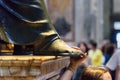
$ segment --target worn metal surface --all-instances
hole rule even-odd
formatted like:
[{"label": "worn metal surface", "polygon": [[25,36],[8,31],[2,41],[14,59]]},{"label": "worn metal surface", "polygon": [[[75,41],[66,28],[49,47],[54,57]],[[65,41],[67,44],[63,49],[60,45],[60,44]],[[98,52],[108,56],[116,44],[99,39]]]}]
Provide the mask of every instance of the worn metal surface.
[{"label": "worn metal surface", "polygon": [[39,55],[43,55],[47,56],[48,55],[65,56],[69,56],[80,57],[80,56],[82,52],[78,50],[72,48],[68,46],[62,41],[57,33],[54,29],[53,25],[52,25],[47,13],[46,8],[44,2],[44,0],[0,0],[0,34],[0,38],[5,41],[11,43],[18,45],[24,46],[28,45],[32,45],[33,47],[34,48],[32,54],[30,50],[26,51],[22,51],[22,49],[21,48],[19,52],[19,49],[15,50],[15,46],[14,45],[14,49],[15,56],[17,53],[25,55],[26,53],[30,54]]},{"label": "worn metal surface", "polygon": [[47,15],[46,9],[45,7],[44,0],[26,0],[0,0],[0,32],[1,39],[10,43],[17,44],[32,44],[36,42],[42,43],[41,44],[50,42],[52,40],[56,37],[58,38],[58,37],[55,31],[51,28],[54,28],[49,26],[52,26]]}]

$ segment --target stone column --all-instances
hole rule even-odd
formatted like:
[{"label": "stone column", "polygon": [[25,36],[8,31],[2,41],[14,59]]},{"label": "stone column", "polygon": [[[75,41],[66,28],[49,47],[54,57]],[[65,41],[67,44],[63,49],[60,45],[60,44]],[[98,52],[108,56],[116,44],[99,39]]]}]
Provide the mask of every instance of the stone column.
[{"label": "stone column", "polygon": [[75,28],[76,40],[77,42],[81,40],[88,41],[90,40],[88,39],[93,39],[99,43],[101,43],[103,39],[104,34],[103,33],[104,28],[103,27],[103,0],[76,0],[75,3],[75,23],[76,27],[75,25],[76,30]]},{"label": "stone column", "polygon": [[83,1],[85,0],[75,0],[75,42],[80,42],[78,41],[84,40],[85,41],[86,40],[85,36],[84,27],[84,9],[83,5],[84,7]]},{"label": "stone column", "polygon": [[97,8],[97,12],[96,16],[97,14],[97,19],[96,32],[97,36],[96,34],[96,40],[98,43],[99,44],[103,41],[104,37],[104,32],[103,34],[104,30],[103,23],[104,23],[103,18],[103,0],[97,0],[97,6],[98,4]]},{"label": "stone column", "polygon": [[114,13],[120,13],[120,0],[114,0]]}]

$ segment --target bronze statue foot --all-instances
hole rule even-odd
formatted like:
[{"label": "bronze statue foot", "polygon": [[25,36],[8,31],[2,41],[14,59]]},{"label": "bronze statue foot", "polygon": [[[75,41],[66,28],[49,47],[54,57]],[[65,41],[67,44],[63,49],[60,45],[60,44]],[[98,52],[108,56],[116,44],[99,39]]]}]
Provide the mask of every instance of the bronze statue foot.
[{"label": "bronze statue foot", "polygon": [[72,48],[67,45],[66,44],[65,42],[60,39],[58,39],[52,42],[52,43],[47,46],[42,48],[41,50],[37,51],[34,52],[34,55],[41,55],[45,56],[43,55],[48,56],[46,55],[53,56],[68,56],[75,57],[79,57],[84,54],[81,50],[79,50]]}]

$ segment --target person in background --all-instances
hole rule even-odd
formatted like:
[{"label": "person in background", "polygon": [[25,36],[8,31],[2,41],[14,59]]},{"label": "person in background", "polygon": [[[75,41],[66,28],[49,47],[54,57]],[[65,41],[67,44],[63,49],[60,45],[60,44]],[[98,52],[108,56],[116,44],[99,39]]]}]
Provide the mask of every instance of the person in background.
[{"label": "person in background", "polygon": [[106,47],[109,43],[110,44],[109,38],[108,40],[107,38],[105,39],[99,44],[98,48],[102,51],[103,55],[102,62],[103,60],[102,64],[104,64],[105,60],[104,52],[105,54],[106,52]]},{"label": "person in background", "polygon": [[104,39],[100,45],[99,47],[103,53],[104,54],[105,53],[105,49],[108,44],[110,44],[110,43],[109,39]]},{"label": "person in background", "polygon": [[[72,80],[80,80],[80,77],[79,77],[81,73],[81,72],[83,69],[84,68],[88,66],[89,65],[91,65],[91,60],[88,56],[82,63],[80,63],[78,67],[73,76]],[[88,49],[89,51],[87,44],[84,42],[80,42],[78,45],[78,46],[81,50],[82,51],[85,53],[88,53]]]},{"label": "person in background", "polygon": [[[76,70],[81,63],[87,58],[87,53],[82,54],[80,57],[77,58],[75,57],[70,57],[70,64],[68,65],[69,66],[62,69],[60,75],[59,73],[60,77],[56,80],[72,80],[73,75]],[[78,50],[80,50],[80,48],[73,46],[75,47],[71,47]]]},{"label": "person in background", "polygon": [[[115,49],[115,48],[114,44],[110,43],[106,45],[105,49],[105,53],[104,54],[105,60],[104,64],[105,66],[113,54]],[[115,78],[115,71],[110,71],[111,73],[112,79],[114,80]]]},{"label": "person in background", "polygon": [[105,53],[104,54],[105,60],[104,65],[106,65],[106,64],[109,60],[113,54],[115,49],[114,44],[110,44],[112,43],[108,44],[107,44],[105,48]]},{"label": "person in background", "polygon": [[88,52],[89,49],[86,43],[84,42],[80,42],[78,45],[79,48],[84,52]]},{"label": "person in background", "polygon": [[112,80],[111,76],[107,68],[103,67],[86,67],[88,68],[84,69],[80,77],[80,80]]},{"label": "person in background", "polygon": [[116,49],[114,53],[106,65],[111,71],[115,71],[114,70],[116,71],[115,78],[114,80],[120,80],[120,49],[117,49],[117,51]]},{"label": "person in background", "polygon": [[[90,67],[86,68],[82,69],[82,71],[80,75],[79,73],[80,80],[112,80],[111,76],[109,72],[106,68],[102,67]],[[82,63],[82,61],[83,61],[87,58],[87,54],[82,54],[84,55],[80,56],[80,58],[75,58],[71,57],[70,59],[70,63],[68,67],[61,77],[60,78],[59,80],[71,80],[74,73],[74,70],[75,72],[80,63]]]},{"label": "person in background", "polygon": [[94,66],[98,66],[102,65],[103,60],[102,62],[103,56],[103,54],[101,50],[97,48],[97,43],[93,40],[91,40],[90,43],[89,48],[91,49],[88,51],[88,55],[91,59],[93,67]]},{"label": "person in background", "polygon": [[[80,42],[78,45],[78,46],[82,52],[83,51],[84,53],[88,53],[89,49],[86,43],[84,42]],[[91,61],[90,57],[87,57],[87,59],[83,61],[83,64],[85,64],[85,66],[91,65]]]}]

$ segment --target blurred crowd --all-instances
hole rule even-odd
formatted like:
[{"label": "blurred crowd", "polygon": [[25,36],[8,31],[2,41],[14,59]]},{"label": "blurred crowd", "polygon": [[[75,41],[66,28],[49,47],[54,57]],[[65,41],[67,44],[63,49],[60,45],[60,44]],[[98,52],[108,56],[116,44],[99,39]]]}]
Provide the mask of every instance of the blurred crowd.
[{"label": "blurred crowd", "polygon": [[120,78],[119,66],[120,62],[119,55],[120,57],[120,50],[116,48],[116,45],[112,43],[111,43],[107,40],[103,41],[100,45],[99,47],[98,44],[95,42],[97,41],[91,40],[87,43],[86,42],[82,42],[78,43],[78,47],[84,52],[87,52],[88,54],[88,55],[87,59],[82,62],[79,66],[75,72],[73,76],[73,79],[71,80],[80,80],[79,77],[83,69],[90,66],[90,65],[93,66],[97,67],[100,66],[104,66],[109,69],[112,77],[112,80],[119,80]]}]

